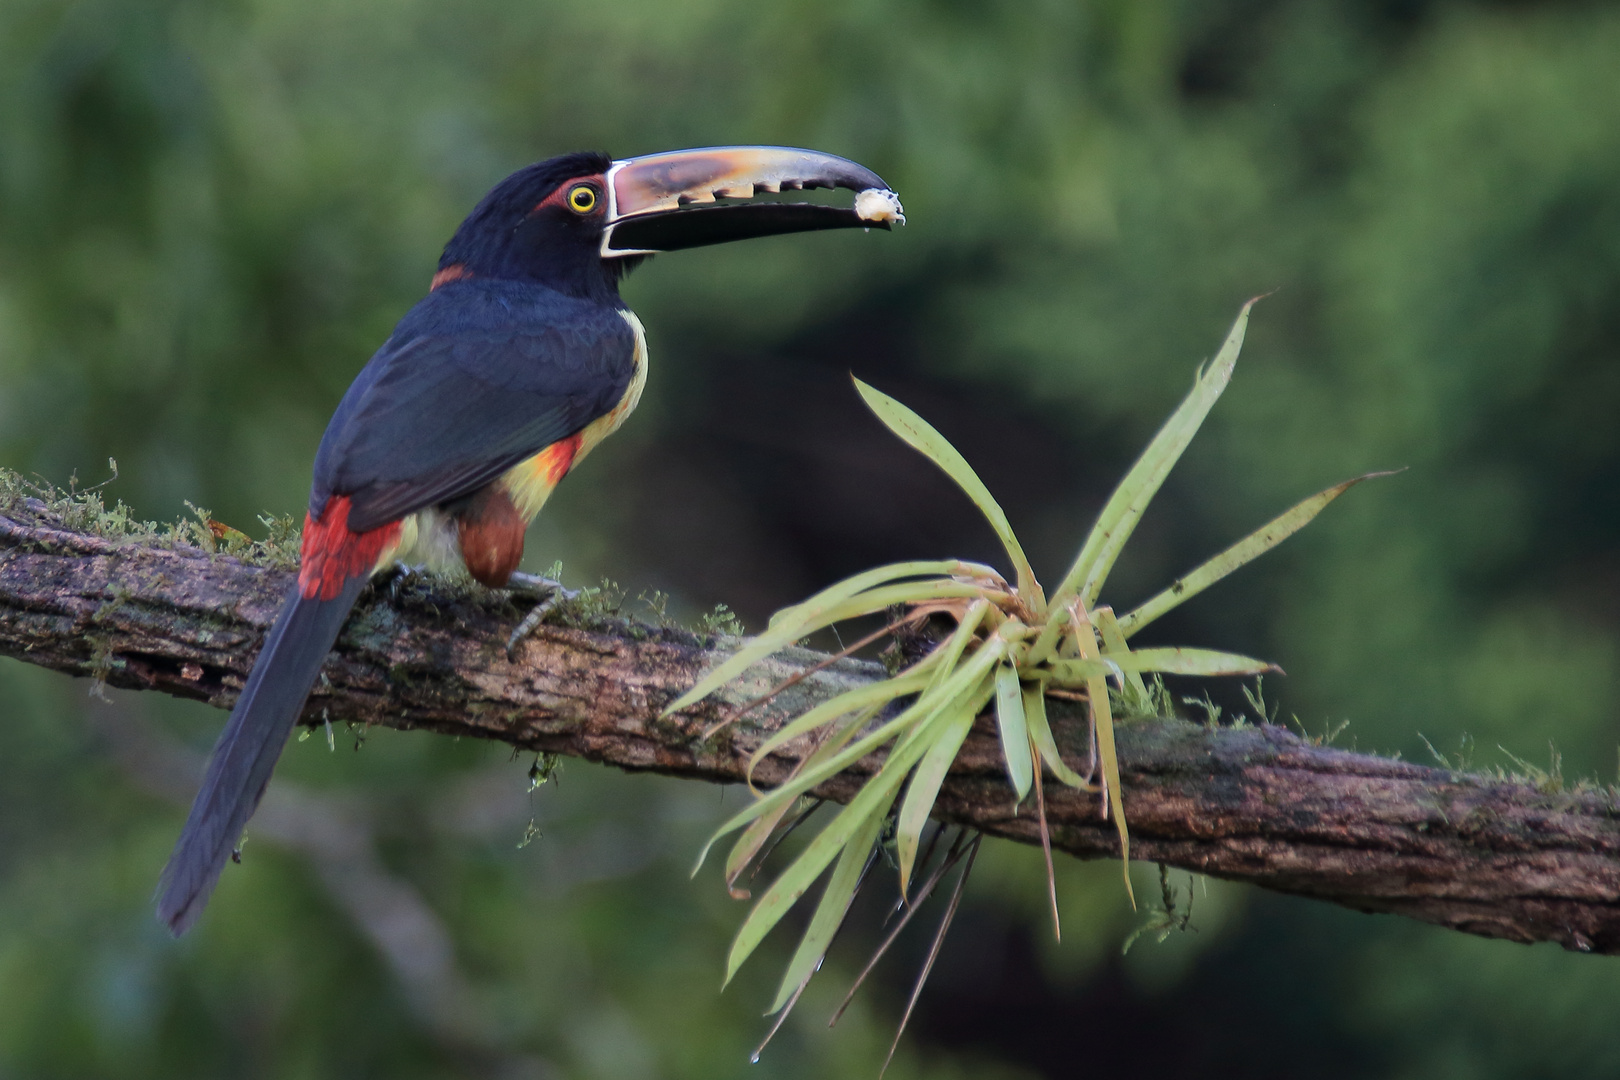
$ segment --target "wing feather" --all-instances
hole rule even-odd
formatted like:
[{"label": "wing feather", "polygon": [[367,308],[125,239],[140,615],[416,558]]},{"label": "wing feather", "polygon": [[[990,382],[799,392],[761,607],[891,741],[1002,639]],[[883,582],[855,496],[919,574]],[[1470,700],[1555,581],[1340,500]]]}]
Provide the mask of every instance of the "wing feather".
[{"label": "wing feather", "polygon": [[[635,334],[617,311],[530,286],[517,294],[505,283],[456,283],[436,291],[407,317],[350,388],[327,430],[315,463],[314,511],[334,492],[351,496],[350,525],[357,530],[371,529],[420,509],[470,495],[517,464],[610,411],[628,390],[634,371]],[[451,311],[433,312],[451,300]]]}]

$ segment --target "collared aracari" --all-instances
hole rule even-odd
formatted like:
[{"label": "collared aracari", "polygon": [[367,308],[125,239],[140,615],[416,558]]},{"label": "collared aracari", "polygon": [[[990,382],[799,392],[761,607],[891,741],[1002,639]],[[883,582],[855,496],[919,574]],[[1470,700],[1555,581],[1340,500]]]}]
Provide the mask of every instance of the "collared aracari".
[{"label": "collared aracari", "polygon": [[[525,530],[561,478],[635,409],[648,371],[644,331],[619,296],[618,283],[628,268],[651,254],[765,235],[842,227],[885,228],[904,219],[898,200],[877,174],[850,161],[812,151],[775,147],[723,147],[672,152],[617,161],[596,153],[571,154],[527,166],[503,180],[474,208],[445,248],[428,294],[408,312],[344,395],[318,447],[296,583],[267,637],[215,750],[159,888],[158,915],[177,936],[197,919],[260,799],[291,729],[348,614],[369,578],[397,562],[463,567],[491,588],[507,585],[522,556]],[[839,187],[857,192],[854,207],[748,200],[756,192]]]}]

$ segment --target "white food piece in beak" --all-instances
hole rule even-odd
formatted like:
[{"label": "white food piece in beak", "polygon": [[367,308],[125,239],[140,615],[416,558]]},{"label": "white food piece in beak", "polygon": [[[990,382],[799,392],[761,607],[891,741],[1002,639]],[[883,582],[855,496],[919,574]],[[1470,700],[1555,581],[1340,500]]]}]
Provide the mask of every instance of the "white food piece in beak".
[{"label": "white food piece in beak", "polygon": [[860,191],[856,197],[854,208],[855,212],[862,220],[872,222],[892,222],[904,225],[906,220],[902,205],[896,193],[890,190],[872,188]]}]

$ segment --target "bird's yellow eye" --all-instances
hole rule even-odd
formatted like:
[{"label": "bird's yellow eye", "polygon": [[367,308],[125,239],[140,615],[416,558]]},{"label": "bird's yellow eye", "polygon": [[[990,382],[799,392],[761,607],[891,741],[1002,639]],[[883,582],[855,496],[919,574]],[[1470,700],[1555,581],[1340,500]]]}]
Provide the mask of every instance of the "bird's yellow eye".
[{"label": "bird's yellow eye", "polygon": [[571,209],[582,214],[588,213],[596,208],[598,196],[594,188],[588,185],[581,184],[575,187],[568,193],[567,202]]}]

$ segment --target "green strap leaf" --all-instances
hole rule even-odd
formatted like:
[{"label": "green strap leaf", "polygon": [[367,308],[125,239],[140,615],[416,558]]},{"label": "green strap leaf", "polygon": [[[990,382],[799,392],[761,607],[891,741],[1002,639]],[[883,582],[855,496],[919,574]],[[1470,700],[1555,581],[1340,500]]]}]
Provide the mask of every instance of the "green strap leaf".
[{"label": "green strap leaf", "polygon": [[[1111,801],[1114,819],[1122,850],[1122,870],[1127,893],[1134,907],[1134,891],[1129,880],[1129,836],[1122,796],[1122,788],[1106,681],[1103,676],[1093,676],[1087,680],[1089,701],[1103,779],[1105,806]],[[1091,624],[1083,619],[1074,626],[1073,642],[1082,659],[1097,659],[1098,646]]]},{"label": "green strap leaf", "polygon": [[935,803],[940,786],[972,726],[974,718],[988,700],[990,688],[986,685],[981,693],[968,697],[958,706],[943,713],[930,727],[928,745],[906,791],[896,825],[897,852],[901,895],[907,894],[923,828]]},{"label": "green strap leaf", "polygon": [[1103,653],[1100,659],[1085,660],[1057,659],[1050,661],[1048,667],[1056,681],[1069,686],[1095,678],[1115,677],[1122,679],[1130,673],[1153,672],[1182,675],[1220,676],[1260,674],[1282,671],[1275,664],[1238,654],[1190,647],[1156,647],[1119,654]]},{"label": "green strap leaf", "polygon": [[729,954],[725,978],[727,984],[740,966],[861,827],[873,816],[881,817],[887,810],[901,782],[922,753],[923,745],[917,744],[909,754],[893,753],[878,774],[868,780],[847,807],[822,829],[793,863],[776,879],[750,912],[739,931]]},{"label": "green strap leaf", "polygon": [[1051,600],[1051,608],[1065,606],[1073,597],[1080,597],[1088,609],[1093,607],[1104,581],[1147,506],[1229,382],[1242,345],[1251,308],[1257,300],[1250,300],[1241,310],[1213,363],[1197,378],[1193,390],[1164,425],[1109,499],[1071,568]]},{"label": "green strap leaf", "polygon": [[904,441],[927,457],[947,474],[977,505],[999,537],[1015,569],[1018,593],[1038,609],[1044,609],[1039,584],[1003,510],[965,459],[939,432],[909,408],[858,379],[853,379],[857,391],[880,420]]},{"label": "green strap leaf", "polygon": [[738,676],[749,667],[812,632],[839,621],[884,610],[890,606],[942,599],[967,599],[980,597],[983,591],[980,587],[947,579],[936,579],[870,589],[825,609],[806,613],[773,626],[708,673],[694,686],[663,711],[662,716],[668,716],[695,703]]},{"label": "green strap leaf", "polygon": [[995,677],[995,693],[999,733],[1007,772],[1015,793],[1015,806],[1023,801],[1030,789],[1033,777],[1032,751],[1023,703],[1022,689],[1016,669],[1007,663],[997,667]]},{"label": "green strap leaf", "polygon": [[929,727],[939,715],[953,711],[964,697],[974,699],[976,712],[988,702],[993,689],[992,670],[1008,655],[1009,643],[999,637],[993,636],[983,643],[968,662],[960,665],[955,673],[937,688],[932,688],[915,703],[921,715],[926,709],[926,718],[913,725],[897,744],[903,748],[914,740],[926,737]]},{"label": "green strap leaf", "polygon": [[818,968],[846,916],[874,845],[883,827],[886,806],[874,806],[854,828],[842,851],[803,937],[785,972],[776,997],[767,1014],[774,1014],[788,1004]]},{"label": "green strap leaf", "polygon": [[731,890],[744,871],[764,846],[794,804],[785,803],[773,812],[755,819],[739,836],[728,856],[724,871],[727,888]]},{"label": "green strap leaf", "polygon": [[1122,668],[1106,660],[1096,659],[1084,660],[1066,659],[1051,659],[1045,669],[1059,685],[1071,688],[1088,688],[1090,679],[1097,678],[1105,679],[1111,676],[1122,676]]},{"label": "green strap leaf", "polygon": [[778,611],[770,620],[769,628],[775,628],[779,623],[813,612],[824,610],[870,588],[908,577],[1000,576],[990,567],[960,560],[934,560],[897,563],[873,569],[842,580],[801,602]]},{"label": "green strap leaf", "polygon": [[1174,582],[1170,586],[1117,620],[1121,631],[1128,637],[1180,604],[1277,545],[1305,526],[1330,503],[1350,488],[1365,481],[1394,475],[1403,470],[1392,470],[1366,474],[1335,485],[1301,502]]},{"label": "green strap leaf", "polygon": [[[1126,639],[1112,611],[1106,606],[1097,609],[1093,614],[1095,624],[1102,641],[1105,657],[1117,660],[1130,654]],[[1135,702],[1139,704],[1149,701],[1149,696],[1140,672],[1128,669],[1121,665],[1125,687]]]},{"label": "green strap leaf", "polygon": [[[914,737],[918,726],[934,713],[948,706],[950,701],[964,693],[1004,655],[1008,645],[1003,639],[993,637],[979,648],[967,663],[958,665],[943,681],[930,684],[909,707],[882,727],[878,731],[910,729],[905,738]],[[868,687],[861,687],[848,691],[816,708],[830,710],[844,699],[882,689],[893,698],[918,690],[929,672],[920,665],[910,672]],[[803,718],[771,737],[751,756],[748,766],[750,774],[764,756],[784,743],[783,733],[803,722]]]},{"label": "green strap leaf", "polygon": [[1054,604],[1049,607],[1045,620],[1027,654],[1024,663],[1027,671],[1033,669],[1047,662],[1057,651],[1059,643],[1068,639],[1064,633],[1072,617],[1071,603],[1066,602],[1062,607]]},{"label": "green strap leaf", "polygon": [[929,654],[930,658],[939,657],[930,685],[931,689],[945,680],[955,669],[968,644],[972,641],[990,608],[989,601],[981,599],[974,602],[964,614],[956,629],[944,644]]},{"label": "green strap leaf", "polygon": [[1044,688],[1040,683],[1030,683],[1023,686],[1024,708],[1031,741],[1040,757],[1058,779],[1069,786],[1086,790],[1094,790],[1094,786],[1088,782],[1063,761],[1052,733],[1047,715]]},{"label": "green strap leaf", "polygon": [[1268,662],[1239,654],[1207,649],[1186,647],[1157,647],[1136,650],[1125,655],[1104,654],[1104,660],[1118,665],[1125,672],[1156,672],[1181,675],[1216,676],[1248,675],[1281,672],[1280,668]]},{"label": "green strap leaf", "polygon": [[[975,653],[948,682],[937,691],[921,697],[899,714],[813,767],[809,767],[734,815],[713,834],[699,854],[693,873],[700,869],[714,843],[726,835],[745,826],[763,814],[771,813],[785,801],[791,801],[873,750],[919,724],[924,723],[983,678],[1004,654],[1005,642],[999,650],[993,640]],[[901,754],[898,747],[889,760]]]},{"label": "green strap leaf", "polygon": [[[725,869],[725,878],[729,889],[733,886],[743,870],[759,852],[783,817],[791,808],[794,803],[784,802],[774,811],[756,818],[739,837],[728,857]],[[813,752],[796,766],[790,778],[795,778],[806,769],[815,767],[844,748],[860,729],[881,709],[882,705],[874,705],[860,711],[848,714],[833,724],[834,729]]]},{"label": "green strap leaf", "polygon": [[748,768],[749,775],[765,757],[794,739],[850,713],[876,705],[883,705],[896,698],[923,690],[929,680],[926,673],[911,674],[883,680],[846,691],[806,712],[776,732],[756,749],[749,759]]}]

